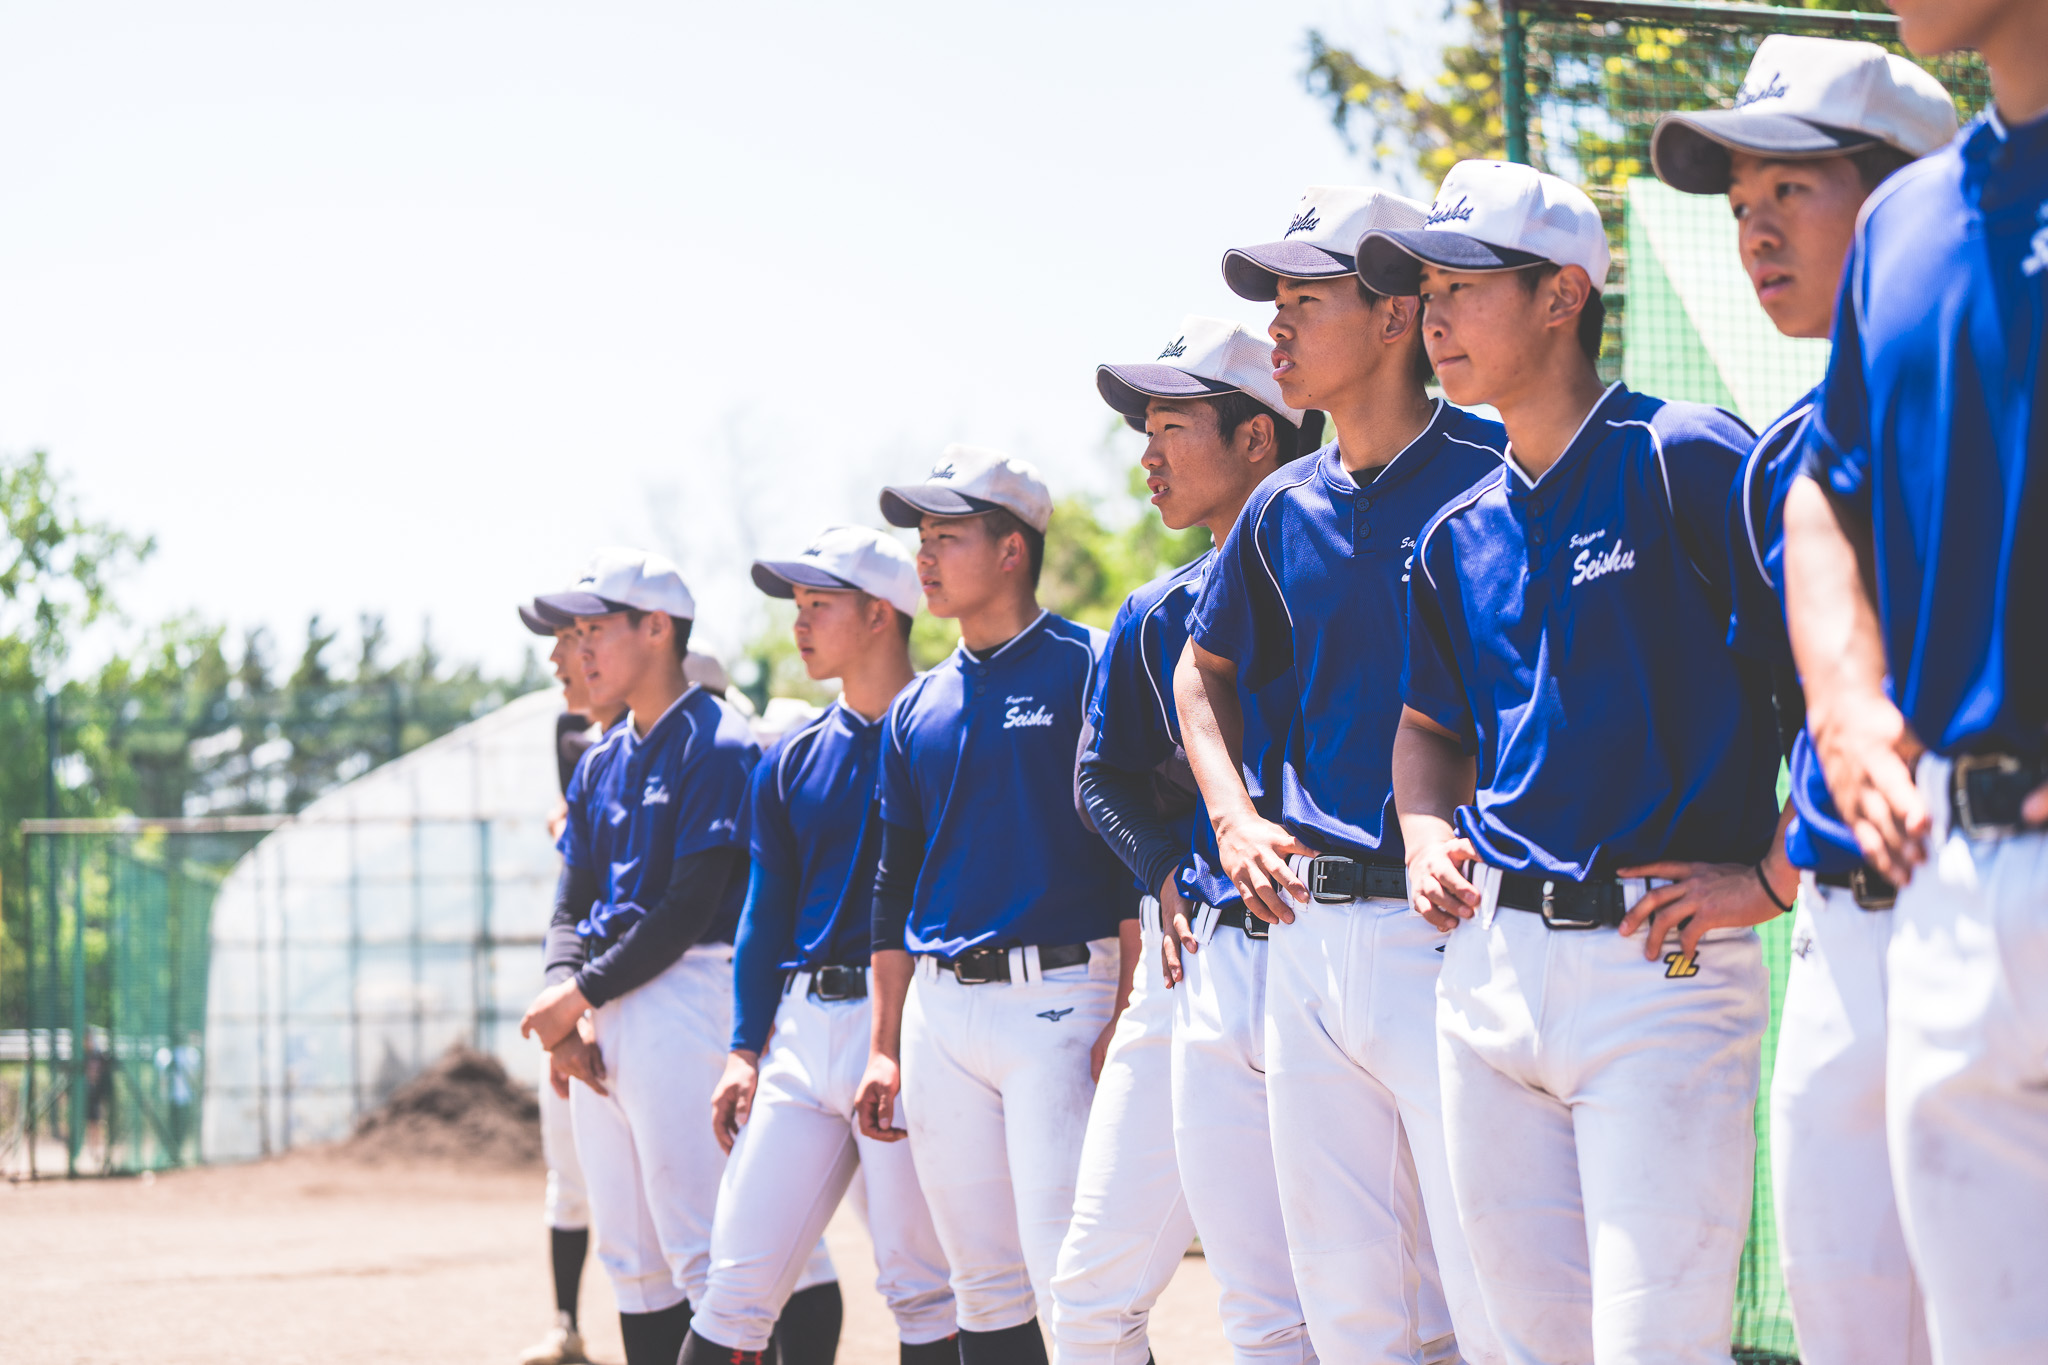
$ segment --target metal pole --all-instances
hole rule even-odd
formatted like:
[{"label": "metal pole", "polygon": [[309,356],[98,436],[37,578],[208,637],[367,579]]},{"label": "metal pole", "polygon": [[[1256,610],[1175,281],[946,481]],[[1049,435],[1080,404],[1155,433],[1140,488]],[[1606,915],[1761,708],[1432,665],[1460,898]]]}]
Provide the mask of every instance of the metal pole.
[{"label": "metal pole", "polygon": [[71,984],[71,1041],[69,1110],[69,1131],[67,1135],[67,1176],[76,1178],[78,1158],[82,1150],[87,1112],[85,1061],[87,1050],[85,959],[85,883],[81,848],[75,844],[73,851],[74,896],[70,974]]},{"label": "metal pole", "polygon": [[1502,43],[1503,119],[1506,143],[1506,157],[1510,162],[1529,164],[1527,116],[1527,78],[1525,61],[1524,20],[1517,0],[1502,0]]},{"label": "metal pole", "polygon": [[422,841],[419,817],[415,812],[411,825],[411,881],[412,887],[410,944],[412,999],[412,1062],[415,1074],[424,1068],[424,1028],[423,897]]},{"label": "metal pole", "polygon": [[279,989],[278,1024],[281,1070],[281,1118],[282,1146],[287,1152],[293,1147],[293,1120],[292,1109],[294,1082],[293,1053],[289,1021],[291,994],[289,983],[289,912],[284,853],[280,849],[276,856],[276,881],[278,904],[278,983]]},{"label": "metal pole", "polygon": [[254,911],[255,925],[254,955],[255,959],[257,1034],[256,1049],[260,1147],[262,1156],[272,1155],[269,1100],[269,1074],[267,1068],[268,1020],[268,999],[265,958],[264,899],[262,892],[261,863],[252,873],[252,883],[256,891]]},{"label": "metal pole", "polygon": [[27,1050],[23,1120],[23,1130],[27,1153],[27,1168],[30,1181],[36,1179],[36,1077],[38,1058],[36,1039],[36,978],[37,968],[35,948],[36,929],[35,842],[33,836],[24,836],[25,863],[28,874],[24,879],[24,902],[27,919],[24,941],[25,974],[24,981],[25,1038]]},{"label": "metal pole", "polygon": [[352,1118],[359,1118],[365,1111],[362,1072],[360,981],[362,939],[360,902],[361,880],[358,845],[358,823],[352,809],[347,827],[348,871],[348,999]]},{"label": "metal pole", "polygon": [[479,905],[477,940],[473,968],[473,1044],[480,1051],[488,1050],[495,1023],[492,983],[493,951],[492,926],[493,895],[491,857],[490,820],[487,816],[477,821],[479,853],[478,889]]}]

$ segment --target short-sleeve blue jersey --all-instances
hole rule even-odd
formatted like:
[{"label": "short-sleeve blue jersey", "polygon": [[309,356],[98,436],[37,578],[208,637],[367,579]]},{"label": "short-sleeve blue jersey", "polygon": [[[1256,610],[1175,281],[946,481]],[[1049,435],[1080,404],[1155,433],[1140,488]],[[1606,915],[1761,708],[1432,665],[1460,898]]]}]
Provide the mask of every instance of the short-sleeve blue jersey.
[{"label": "short-sleeve blue jersey", "polygon": [[984,660],[962,647],[907,687],[891,706],[883,739],[881,809],[884,820],[921,836],[925,849],[906,926],[909,951],[951,958],[974,948],[1074,944],[1114,936],[1132,897],[1128,872],[1077,811],[1074,770],[1104,634],[1047,612]]},{"label": "short-sleeve blue jersey", "polygon": [[[750,775],[761,753],[743,715],[694,684],[656,721],[643,739],[631,723],[616,725],[581,758],[566,795],[567,819],[558,847],[569,867],[593,872],[601,894],[576,929],[594,952],[619,938],[668,890],[673,863],[694,854],[739,844],[738,827]],[[714,920],[702,941],[731,941],[737,909]]]},{"label": "short-sleeve blue jersey", "polygon": [[1402,841],[1393,806],[1390,753],[1400,714],[1400,655],[1406,635],[1409,576],[1417,535],[1444,503],[1500,466],[1506,439],[1500,425],[1440,401],[1424,431],[1364,486],[1345,469],[1336,442],[1269,475],[1243,509],[1206,580],[1189,623],[1201,648],[1236,663],[1241,685],[1257,693],[1292,670],[1296,699],[1279,770],[1281,822],[1304,843],[1324,854],[1401,859]]},{"label": "short-sleeve blue jersey", "polygon": [[[1215,549],[1143,586],[1127,597],[1112,625],[1091,709],[1095,753],[1105,762],[1130,773],[1146,773],[1185,755],[1173,690],[1174,675],[1188,638],[1188,617],[1218,553]],[[1291,674],[1285,674],[1259,696],[1249,695],[1241,684],[1238,695],[1243,713],[1242,774],[1255,805],[1269,818],[1277,816],[1277,803],[1267,799],[1265,777],[1273,732],[1283,732],[1292,697]],[[1180,891],[1188,900],[1226,908],[1239,902],[1237,891],[1221,871],[1213,827],[1198,793],[1191,817],[1171,823],[1185,836],[1188,853],[1175,874]]]},{"label": "short-sleeve blue jersey", "polygon": [[1655,860],[1752,861],[1765,853],[1775,832],[1778,750],[1766,669],[1728,648],[1727,500],[1753,436],[1737,419],[1717,409],[1644,397],[1616,384],[1604,394],[1554,465],[1533,483],[1513,460],[1444,507],[1424,533],[1412,582],[1414,608],[1404,692],[1407,704],[1459,736],[1477,759],[1477,802],[1458,811],[1458,829],[1495,867],[1578,880]]},{"label": "short-sleeve blue jersey", "polygon": [[2048,290],[2048,118],[2009,130],[1987,115],[1949,146],[1895,173],[1867,199],[1854,239],[1820,405],[1807,440],[1807,470],[1868,526],[1874,554],[1877,604],[1894,699],[1920,740],[1944,756],[1991,750],[2038,758],[2048,747],[2048,419],[2036,402],[2042,386],[2044,290]]},{"label": "short-sleeve blue jersey", "polygon": [[773,924],[747,923],[749,941],[773,953],[781,969],[814,969],[825,965],[867,966],[870,955],[870,918],[879,844],[879,817],[875,807],[883,720],[868,721],[836,701],[822,715],[774,742],[752,774],[744,828],[751,858],[797,889],[789,920]]},{"label": "short-sleeve blue jersey", "polygon": [[[1817,390],[1807,394],[1762,433],[1743,465],[1735,497],[1729,501],[1729,556],[1733,581],[1729,645],[1791,677],[1794,671],[1782,597],[1784,503],[1803,461],[1803,437],[1817,399]],[[1805,728],[1795,737],[1788,759],[1793,814],[1785,835],[1787,858],[1791,865],[1825,874],[1848,873],[1863,861],[1857,843],[1835,808]]]}]

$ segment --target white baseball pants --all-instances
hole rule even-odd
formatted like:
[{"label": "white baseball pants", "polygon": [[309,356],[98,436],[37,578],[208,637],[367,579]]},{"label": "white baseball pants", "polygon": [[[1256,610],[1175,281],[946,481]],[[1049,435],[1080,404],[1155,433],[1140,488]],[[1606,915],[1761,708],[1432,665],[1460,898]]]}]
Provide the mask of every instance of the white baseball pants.
[{"label": "white baseball pants", "polygon": [[1885,1131],[1886,955],[1892,934],[1893,911],[1862,909],[1848,889],[1818,886],[1809,873],[1802,882],[1770,1095],[1772,1180],[1782,1264],[1804,1365],[1927,1365],[1931,1359],[1924,1313],[1893,1197]]},{"label": "white baseball pants", "polygon": [[543,1220],[550,1229],[581,1230],[589,1226],[589,1210],[582,1171],[575,1144],[570,1110],[571,1100],[557,1095],[549,1079],[549,1054],[540,1053],[539,1103],[543,1157],[547,1168]]},{"label": "white baseball pants", "polygon": [[[572,1086],[571,1110],[576,1148],[582,1160],[592,1214],[593,1240],[621,1313],[650,1313],[702,1299],[708,1274],[712,1225],[724,1159],[709,1125],[709,1098],[723,1069],[730,1038],[733,990],[731,945],[707,944],[692,948],[655,979],[592,1011],[597,1043],[605,1063],[607,1096],[579,1083]],[[797,1287],[836,1279],[821,1241]]]},{"label": "white baseball pants", "polygon": [[1141,955],[1129,1003],[1114,1033],[1087,1120],[1070,1223],[1060,1247],[1051,1288],[1055,1360],[1062,1365],[1144,1365],[1150,1354],[1146,1331],[1149,1312],[1184,1257],[1196,1233],[1182,1191],[1174,1152],[1171,1089],[1173,1002],[1163,983],[1157,902],[1148,896],[1142,903]]},{"label": "white baseball pants", "polygon": [[707,1289],[695,1306],[694,1329],[706,1340],[744,1351],[763,1350],[803,1268],[803,1249],[814,1246],[857,1175],[866,1192],[867,1219],[875,1250],[878,1289],[897,1320],[899,1340],[918,1345],[953,1333],[953,1300],[945,1264],[906,1142],[881,1143],[859,1135],[853,1107],[870,1052],[871,1006],[866,999],[827,1003],[808,996],[810,973],[798,973],[778,1006],[772,1040],[762,1059],[752,1115],[740,1133],[720,1184]]},{"label": "white baseball pants", "polygon": [[[1768,1002],[1768,976],[1757,935],[1745,928],[1709,932],[1694,962],[1646,961],[1640,936],[1626,939],[1611,929],[1552,930],[1536,914],[1497,907],[1499,872],[1482,867],[1480,912],[1451,933],[1438,989],[1444,1117],[1456,1201],[1490,1317],[1507,1359],[1518,1365],[1726,1365],[1731,1353],[1733,1302],[1754,1187],[1754,1110]],[[1631,905],[1645,888],[1629,884]]]},{"label": "white baseball pants", "polygon": [[[1434,1010],[1442,935],[1400,900],[1368,899],[1335,904],[1296,903],[1294,923],[1273,925],[1268,945],[1266,1011],[1267,1086],[1274,1160],[1293,1273],[1310,1336],[1320,1356],[1339,1361],[1430,1362],[1457,1358],[1492,1365],[1497,1359],[1451,1199],[1440,1107]],[[1306,859],[1295,859],[1297,875],[1307,877]]]},{"label": "white baseball pants", "polygon": [[964,985],[929,958],[919,959],[905,1008],[901,1050],[906,1123],[917,1173],[950,1269],[957,1324],[963,1330],[989,1332],[1051,1318],[1050,1283],[1073,1205],[1083,1137],[1094,1091],[1089,1051],[1113,1011],[1118,969],[1117,941],[1094,941],[1090,962],[1041,974],[1035,947],[1011,950],[1011,982]]},{"label": "white baseball pants", "polygon": [[2001,1365],[2048,1360],[2048,833],[1974,841],[1950,825],[1947,762],[1930,755],[1920,762],[1919,784],[1934,818],[1928,861],[1900,891],[1890,955],[1889,1044],[1886,1080],[1888,1132],[1901,1218],[1926,1299],[1935,1360],[1945,1365]]},{"label": "white baseball pants", "polygon": [[1247,938],[1239,927],[1217,928],[1213,907],[1199,907],[1193,927],[1201,948],[1182,954],[1184,979],[1173,992],[1172,1089],[1173,1139],[1189,1210],[1201,1235],[1207,1264],[1219,1285],[1219,1315],[1235,1362],[1313,1365],[1316,1361],[1290,1264],[1267,1111],[1265,1040],[1267,942]]}]

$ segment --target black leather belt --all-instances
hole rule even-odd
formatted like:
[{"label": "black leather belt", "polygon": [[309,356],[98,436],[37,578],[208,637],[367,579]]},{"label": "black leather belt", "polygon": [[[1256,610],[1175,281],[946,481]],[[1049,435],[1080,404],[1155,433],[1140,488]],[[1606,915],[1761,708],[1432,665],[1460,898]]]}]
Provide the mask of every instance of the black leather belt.
[{"label": "black leather belt", "polygon": [[1886,878],[1867,865],[1860,865],[1851,871],[1843,873],[1816,873],[1816,881],[1819,885],[1848,890],[1859,908],[1866,910],[1892,909],[1896,900],[1896,886]]},{"label": "black leather belt", "polygon": [[1949,785],[1954,824],[1972,838],[2006,838],[2022,830],[2021,808],[2028,794],[2048,780],[2048,762],[2002,754],[1966,755],[1954,760]]},{"label": "black leather belt", "polygon": [[1305,869],[1305,877],[1312,899],[1320,904],[1339,904],[1366,898],[1388,899],[1406,901],[1408,896],[1405,866],[1389,862],[1364,862],[1341,856],[1327,855],[1309,859]]},{"label": "black leather belt", "polygon": [[[1009,947],[985,947],[968,951],[951,960],[932,958],[940,970],[953,974],[960,983],[967,985],[1011,982]],[[1090,950],[1087,944],[1068,945],[1041,946],[1037,949],[1041,972],[1088,963]]]},{"label": "black leather belt", "polygon": [[1217,927],[1228,927],[1240,929],[1246,938],[1257,940],[1265,940],[1269,937],[1271,924],[1252,913],[1241,900],[1234,905],[1220,909],[1216,921]]},{"label": "black leather belt", "polygon": [[1565,879],[1553,879],[1502,870],[1498,902],[1502,907],[1539,914],[1550,929],[1573,930],[1618,926],[1627,913],[1622,883],[1610,878],[1577,882]]},{"label": "black leather belt", "polygon": [[805,994],[820,1001],[829,1002],[865,999],[868,994],[867,973],[864,967],[830,964],[811,969],[791,970],[785,981],[785,992],[792,987],[797,976],[804,970],[811,974]]}]

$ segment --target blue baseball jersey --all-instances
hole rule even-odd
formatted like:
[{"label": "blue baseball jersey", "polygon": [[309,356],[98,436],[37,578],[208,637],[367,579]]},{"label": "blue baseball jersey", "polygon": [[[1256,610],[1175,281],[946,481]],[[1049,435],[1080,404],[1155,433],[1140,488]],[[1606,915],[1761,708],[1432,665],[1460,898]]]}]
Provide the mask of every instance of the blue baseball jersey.
[{"label": "blue baseball jersey", "polygon": [[[1188,617],[1219,552],[1213,549],[1191,563],[1156,579],[1127,596],[1111,629],[1090,712],[1097,754],[1107,763],[1133,773],[1146,773],[1185,757],[1173,688],[1174,675],[1188,638]],[[1266,797],[1266,768],[1273,732],[1283,733],[1291,699],[1291,674],[1284,675],[1260,695],[1238,688],[1245,723],[1241,755],[1246,786],[1261,812],[1274,819],[1278,806]],[[1190,900],[1225,908],[1241,900],[1220,867],[1213,827],[1198,791],[1190,816],[1171,822],[1189,850],[1175,874],[1181,893]],[[1156,886],[1140,889],[1156,895]]]},{"label": "blue baseball jersey", "polygon": [[[739,845],[738,826],[750,775],[761,753],[743,716],[704,689],[692,685],[641,738],[630,721],[613,727],[580,761],[567,793],[567,820],[558,847],[569,867],[591,871],[601,892],[576,930],[594,954],[630,929],[668,889],[673,863],[696,853]],[[737,909],[721,915],[706,932],[704,941],[732,939]]]},{"label": "blue baseball jersey", "polygon": [[1257,694],[1291,670],[1296,700],[1278,768],[1281,822],[1304,843],[1326,854],[1401,858],[1403,846],[1392,797],[1391,752],[1401,708],[1399,656],[1407,631],[1408,587],[1417,535],[1444,503],[1500,466],[1506,439],[1501,426],[1440,401],[1425,431],[1362,487],[1345,468],[1336,443],[1272,473],[1247,502],[1208,575],[1188,624],[1201,647],[1236,664],[1241,685]]},{"label": "blue baseball jersey", "polygon": [[1895,173],[1867,201],[1855,235],[1820,405],[1807,442],[1807,470],[1868,525],[1875,560],[1876,600],[1894,698],[1919,739],[1944,756],[1995,750],[2038,758],[2048,747],[2048,425],[2036,402],[2043,364],[2044,289],[2048,289],[2048,118],[2011,130],[1986,116],[1945,149]]},{"label": "blue baseball jersey", "polygon": [[1775,831],[1778,754],[1767,670],[1728,647],[1727,501],[1753,436],[1737,419],[1715,408],[1652,399],[1615,384],[1605,393],[1555,464],[1534,482],[1512,461],[1448,504],[1424,531],[1413,581],[1412,629],[1403,687],[1407,704],[1459,736],[1477,759],[1477,801],[1458,810],[1458,828],[1495,867],[1579,880],[1655,860],[1752,861],[1767,849]]},{"label": "blue baseball jersey", "polygon": [[[1743,465],[1736,497],[1729,501],[1729,558],[1733,580],[1729,645],[1791,676],[1794,670],[1783,603],[1783,515],[1785,500],[1804,458],[1803,438],[1817,399],[1818,389],[1807,394],[1762,433]],[[1806,730],[1800,729],[1788,758],[1793,817],[1786,829],[1786,853],[1791,865],[1825,874],[1849,872],[1862,862],[1860,848],[1836,810]]]},{"label": "blue baseball jersey", "polygon": [[876,800],[883,720],[868,721],[837,701],[819,717],[775,742],[754,772],[749,791],[745,830],[751,858],[786,876],[793,874],[798,890],[792,921],[778,926],[749,926],[750,932],[769,931],[783,969],[869,964],[869,925],[880,837]]},{"label": "blue baseball jersey", "polygon": [[974,948],[1074,944],[1113,936],[1131,900],[1129,875],[1100,837],[1083,822],[1075,802],[1075,765],[1104,634],[1047,612],[984,660],[963,647],[908,686],[892,705],[883,740],[880,798],[883,820],[921,835],[926,850],[913,895],[906,936],[909,951],[951,958]]}]

